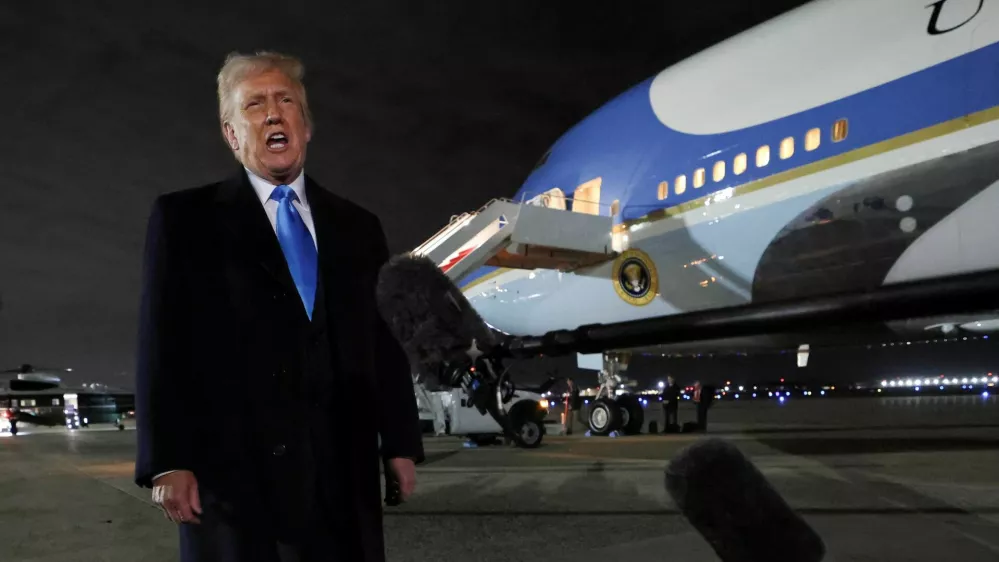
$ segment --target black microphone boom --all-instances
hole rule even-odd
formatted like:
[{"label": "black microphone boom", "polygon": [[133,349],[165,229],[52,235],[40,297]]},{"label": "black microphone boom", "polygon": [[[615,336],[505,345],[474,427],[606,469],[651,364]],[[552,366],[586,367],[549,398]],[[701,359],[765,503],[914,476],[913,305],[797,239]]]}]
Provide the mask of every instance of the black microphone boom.
[{"label": "black microphone boom", "polygon": [[504,345],[511,356],[522,358],[544,355],[560,355],[572,353],[599,353],[604,351],[676,343],[685,343],[765,334],[788,333],[807,333],[819,327],[830,328],[877,322],[887,322],[947,315],[981,313],[999,308],[999,271],[982,271],[939,279],[922,280],[879,287],[872,290],[815,296],[713,309],[614,323],[585,325],[572,330],[556,330],[540,336],[510,338]]},{"label": "black microphone boom", "polygon": [[679,453],[668,465],[665,475],[665,488],[686,518],[712,547],[723,562],[820,562],[825,554],[825,547],[821,538],[786,502],[770,484],[759,470],[733,445],[718,439],[707,439],[695,443]]}]

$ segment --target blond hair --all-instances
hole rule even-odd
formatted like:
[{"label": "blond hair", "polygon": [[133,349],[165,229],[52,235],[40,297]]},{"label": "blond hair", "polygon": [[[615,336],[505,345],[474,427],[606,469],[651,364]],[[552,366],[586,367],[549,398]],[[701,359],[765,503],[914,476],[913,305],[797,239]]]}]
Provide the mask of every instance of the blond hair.
[{"label": "blond hair", "polygon": [[233,96],[235,90],[239,83],[251,76],[273,70],[280,71],[291,80],[299,97],[305,123],[309,130],[313,130],[313,123],[303,82],[304,74],[304,65],[297,57],[269,51],[259,51],[253,54],[230,53],[226,58],[217,76],[219,111],[221,125],[232,120],[236,112]]}]

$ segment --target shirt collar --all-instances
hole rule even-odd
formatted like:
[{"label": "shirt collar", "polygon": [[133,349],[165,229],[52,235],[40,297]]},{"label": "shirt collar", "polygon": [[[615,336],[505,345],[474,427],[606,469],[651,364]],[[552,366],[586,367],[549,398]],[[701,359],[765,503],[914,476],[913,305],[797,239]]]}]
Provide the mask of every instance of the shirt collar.
[{"label": "shirt collar", "polygon": [[[263,179],[256,175],[248,169],[244,167],[248,176],[249,181],[255,190],[262,204],[266,204],[270,197],[276,185]],[[303,170],[295,180],[288,184],[296,194],[303,209],[309,209],[305,191],[305,175]]]}]

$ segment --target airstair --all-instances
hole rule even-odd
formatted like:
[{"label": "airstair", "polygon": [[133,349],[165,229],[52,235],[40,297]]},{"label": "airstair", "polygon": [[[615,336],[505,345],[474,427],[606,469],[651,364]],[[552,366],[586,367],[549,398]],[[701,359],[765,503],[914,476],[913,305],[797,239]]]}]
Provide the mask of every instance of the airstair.
[{"label": "airstair", "polygon": [[477,211],[454,216],[449,224],[419,247],[412,251],[413,255],[430,257],[455,282],[483,265],[519,269],[548,269],[570,271],[612,259],[618,254],[613,250],[612,237],[613,217],[583,213],[545,206],[537,200],[521,203],[506,199],[494,199]]}]

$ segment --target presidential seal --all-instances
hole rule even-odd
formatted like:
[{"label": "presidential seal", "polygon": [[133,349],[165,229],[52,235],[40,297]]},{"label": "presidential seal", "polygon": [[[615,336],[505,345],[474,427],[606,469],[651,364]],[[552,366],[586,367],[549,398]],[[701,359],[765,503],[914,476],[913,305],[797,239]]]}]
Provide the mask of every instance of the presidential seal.
[{"label": "presidential seal", "polygon": [[612,274],[615,290],[621,298],[630,304],[637,306],[643,306],[653,301],[658,293],[658,278],[654,263],[648,255],[640,250],[632,249],[622,253],[615,261]]}]

